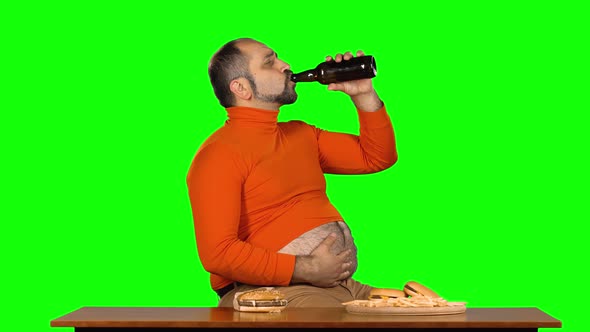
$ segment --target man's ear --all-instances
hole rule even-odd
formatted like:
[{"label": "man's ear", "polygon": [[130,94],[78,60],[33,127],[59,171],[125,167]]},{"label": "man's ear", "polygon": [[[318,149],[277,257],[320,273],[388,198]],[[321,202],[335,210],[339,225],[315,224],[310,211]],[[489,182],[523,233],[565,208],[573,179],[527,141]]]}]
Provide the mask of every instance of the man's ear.
[{"label": "man's ear", "polygon": [[237,99],[250,100],[252,97],[252,91],[248,80],[244,78],[237,78],[239,79],[235,79],[230,82],[230,90],[233,92]]}]

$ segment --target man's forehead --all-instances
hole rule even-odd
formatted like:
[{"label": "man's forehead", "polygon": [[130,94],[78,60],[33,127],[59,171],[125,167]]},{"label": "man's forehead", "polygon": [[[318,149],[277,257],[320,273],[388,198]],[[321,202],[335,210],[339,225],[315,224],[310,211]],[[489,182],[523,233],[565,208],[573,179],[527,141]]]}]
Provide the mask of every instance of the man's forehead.
[{"label": "man's forehead", "polygon": [[238,47],[241,49],[244,54],[251,58],[255,58],[262,59],[269,54],[274,54],[274,51],[266,45],[259,42],[253,41],[246,41],[240,43]]}]

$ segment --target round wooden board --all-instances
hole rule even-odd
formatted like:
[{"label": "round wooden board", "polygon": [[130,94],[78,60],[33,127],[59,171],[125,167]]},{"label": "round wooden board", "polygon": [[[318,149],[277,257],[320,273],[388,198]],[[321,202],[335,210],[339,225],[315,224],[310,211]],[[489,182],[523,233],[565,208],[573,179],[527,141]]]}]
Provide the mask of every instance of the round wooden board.
[{"label": "round wooden board", "polygon": [[369,307],[351,304],[345,306],[346,310],[351,313],[360,314],[390,315],[444,315],[465,313],[466,309],[465,304],[442,307],[384,307]]}]

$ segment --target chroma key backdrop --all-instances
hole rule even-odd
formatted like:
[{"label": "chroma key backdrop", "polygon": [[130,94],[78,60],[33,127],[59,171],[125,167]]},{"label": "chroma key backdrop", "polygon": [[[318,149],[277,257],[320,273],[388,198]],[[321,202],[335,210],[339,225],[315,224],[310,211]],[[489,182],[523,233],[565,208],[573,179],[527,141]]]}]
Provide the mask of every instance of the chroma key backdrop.
[{"label": "chroma key backdrop", "polygon": [[[380,287],[401,288],[408,280],[420,281],[450,301],[466,301],[468,307],[537,307],[563,322],[563,331],[581,331],[589,293],[584,287],[569,291],[566,286],[587,282],[588,232],[588,91],[587,12],[574,2],[497,1],[492,3],[460,2],[405,3],[342,1],[327,4],[309,1],[252,3],[229,0],[222,3],[45,2],[2,5],[2,94],[0,115],[2,196],[3,308],[9,330],[18,330],[25,322],[36,331],[50,331],[49,321],[84,306],[216,306],[217,300],[198,256],[186,183],[187,170],[200,144],[226,121],[226,112],[216,101],[206,72],[209,59],[220,46],[233,38],[252,37],[272,47],[295,72],[313,68],[331,54],[360,50],[375,57],[378,71],[373,84],[386,106],[396,132],[399,161],[389,169],[372,175],[326,175],[329,197],[350,227],[359,250],[357,280]],[[326,130],[358,134],[358,118],[349,97],[317,83],[299,83],[297,103],[280,108],[279,121],[301,120]]]}]

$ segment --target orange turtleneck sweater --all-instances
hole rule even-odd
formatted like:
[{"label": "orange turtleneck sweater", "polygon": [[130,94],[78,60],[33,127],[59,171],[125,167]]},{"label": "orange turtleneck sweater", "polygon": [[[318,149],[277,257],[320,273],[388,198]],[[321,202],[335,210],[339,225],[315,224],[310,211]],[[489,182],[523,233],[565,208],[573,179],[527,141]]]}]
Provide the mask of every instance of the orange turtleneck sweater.
[{"label": "orange turtleneck sweater", "polygon": [[284,286],[289,284],[294,270],[295,256],[276,252],[305,232],[322,224],[344,219],[327,198],[324,173],[339,174],[364,174],[382,171],[395,163],[397,155],[392,123],[384,107],[374,113],[357,110],[360,123],[360,135],[331,132],[320,129],[301,121],[277,122],[279,112],[243,107],[227,107],[228,120],[201,145],[194,158],[187,176],[188,189],[193,215],[198,253],[204,268],[211,273],[210,280],[213,289],[220,289],[235,280],[246,284]]}]

